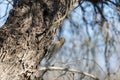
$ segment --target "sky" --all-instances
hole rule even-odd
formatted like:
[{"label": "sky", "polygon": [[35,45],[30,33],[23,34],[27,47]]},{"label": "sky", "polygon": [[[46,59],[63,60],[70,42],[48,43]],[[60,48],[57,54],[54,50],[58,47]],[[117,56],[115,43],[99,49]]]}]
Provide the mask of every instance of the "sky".
[{"label": "sky", "polygon": [[9,13],[9,12],[12,8],[12,5],[7,2],[9,1],[4,0],[0,0],[0,26],[1,28],[3,24],[4,25],[8,17]]},{"label": "sky", "polygon": [[[79,54],[83,53],[81,52],[83,51],[79,52],[79,50],[79,49],[82,50],[80,49],[81,41],[79,44],[80,38],[81,38],[84,40],[82,41],[86,40],[84,39],[87,35],[86,31],[86,27],[85,25],[83,20],[82,22],[82,12],[80,8],[79,8],[77,9],[70,14],[71,16],[72,14],[71,20],[76,23],[75,24],[79,25],[79,28],[75,31],[76,33],[78,29],[79,29],[79,33],[83,33],[82,34],[83,37],[81,37],[80,34],[74,34],[74,30],[73,33],[71,29],[75,29],[70,24],[69,20],[64,19],[66,20],[63,23],[63,29],[64,27],[63,36],[67,39],[67,43],[65,45],[68,47],[70,47],[69,51],[68,49],[68,54],[77,54],[77,56],[81,56]],[[88,32],[91,37],[93,44],[96,40],[98,46],[100,47],[97,47],[97,45],[95,50],[97,55],[96,57],[97,61],[96,61],[104,70],[105,71],[106,71],[105,66],[106,66],[105,61],[104,55],[105,56],[104,52],[105,48],[104,37],[100,34],[98,33],[100,33],[99,28],[99,26],[92,25],[93,21],[93,19],[92,15],[95,15],[93,14],[93,10],[94,8],[88,3],[89,4],[84,4],[82,5],[87,7],[85,7],[86,12],[85,16],[90,24],[89,26],[88,24]],[[108,32],[109,30],[111,41],[112,39],[115,35],[113,29],[114,28],[118,29],[119,31],[120,27],[120,21],[118,20],[118,16],[116,15],[117,13],[115,11],[113,6],[105,6],[104,11],[105,17],[107,18],[110,25],[109,29]],[[111,67],[110,69],[114,71],[116,70],[116,66],[119,66],[116,63],[118,59],[114,57],[117,55],[112,53],[116,53],[114,50],[110,52],[113,52],[111,53],[108,52],[110,57],[110,59],[109,63],[111,64],[110,67]],[[107,30],[106,26],[106,22],[102,27],[105,29],[103,30]],[[75,44],[76,45],[80,45],[76,47],[73,45],[72,47],[70,43],[70,42]],[[74,50],[72,49],[76,48],[78,48],[76,49],[75,50],[75,52],[73,52]],[[63,59],[67,58],[65,55]],[[115,26],[113,27],[112,25],[114,24]],[[89,6],[85,6],[87,5],[89,5]],[[103,35],[105,35],[104,32]],[[78,51],[76,51],[77,49],[78,49]],[[66,52],[67,54],[67,49]],[[98,13],[97,15],[99,15]],[[96,38],[97,36],[97,40]],[[114,54],[112,55],[110,54]],[[98,18],[99,20],[99,17]],[[69,57],[68,58],[69,60]]]}]

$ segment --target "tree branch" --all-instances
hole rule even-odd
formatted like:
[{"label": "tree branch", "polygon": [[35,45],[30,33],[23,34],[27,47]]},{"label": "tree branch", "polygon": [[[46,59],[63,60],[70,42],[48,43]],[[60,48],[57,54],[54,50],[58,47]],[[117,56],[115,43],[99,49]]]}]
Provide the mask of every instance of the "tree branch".
[{"label": "tree branch", "polygon": [[86,72],[78,71],[80,70],[66,68],[58,67],[39,67],[38,71],[39,69],[40,71],[45,70],[56,70],[60,71],[58,70],[63,71],[67,71],[80,74],[93,78],[95,80],[100,80],[95,76]]}]

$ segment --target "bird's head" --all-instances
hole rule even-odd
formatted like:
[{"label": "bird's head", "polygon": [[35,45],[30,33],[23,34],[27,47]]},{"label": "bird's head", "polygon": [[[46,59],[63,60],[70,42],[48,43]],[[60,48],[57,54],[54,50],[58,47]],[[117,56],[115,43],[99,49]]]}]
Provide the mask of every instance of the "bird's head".
[{"label": "bird's head", "polygon": [[65,44],[65,38],[64,37],[60,37],[59,40],[63,46],[64,42]]}]

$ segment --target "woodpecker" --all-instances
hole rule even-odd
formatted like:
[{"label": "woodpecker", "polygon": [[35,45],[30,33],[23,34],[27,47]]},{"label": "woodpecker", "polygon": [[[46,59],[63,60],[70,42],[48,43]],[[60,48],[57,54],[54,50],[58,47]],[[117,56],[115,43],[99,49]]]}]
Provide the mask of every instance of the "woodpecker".
[{"label": "woodpecker", "polygon": [[58,41],[54,42],[48,49],[48,54],[46,56],[46,63],[48,61],[55,56],[55,55],[61,48],[65,42],[65,38],[64,37],[60,37]]}]

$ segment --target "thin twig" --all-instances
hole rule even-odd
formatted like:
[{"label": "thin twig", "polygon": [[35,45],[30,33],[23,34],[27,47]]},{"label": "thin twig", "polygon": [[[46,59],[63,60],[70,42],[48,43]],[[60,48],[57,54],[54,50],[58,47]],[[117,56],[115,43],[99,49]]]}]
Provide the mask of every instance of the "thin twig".
[{"label": "thin twig", "polygon": [[13,6],[13,5],[12,1],[6,0],[7,2]]}]

